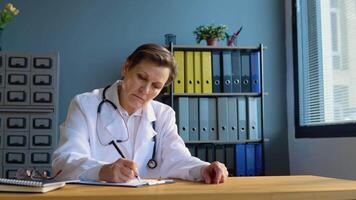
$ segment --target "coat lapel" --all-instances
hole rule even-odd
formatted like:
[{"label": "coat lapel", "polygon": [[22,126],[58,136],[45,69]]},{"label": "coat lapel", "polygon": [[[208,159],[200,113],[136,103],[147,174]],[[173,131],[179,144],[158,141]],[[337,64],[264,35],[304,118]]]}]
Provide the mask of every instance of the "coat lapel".
[{"label": "coat lapel", "polygon": [[137,161],[142,159],[139,159],[140,155],[146,154],[142,152],[146,151],[147,153],[147,151],[151,152],[153,147],[153,136],[157,135],[156,131],[154,130],[152,125],[153,121],[156,121],[156,118],[153,107],[152,107],[151,103],[148,103],[143,109],[140,125],[139,125],[135,142],[135,161],[137,158]]},{"label": "coat lapel", "polygon": [[[100,118],[102,119],[103,127],[105,130],[103,131],[105,135],[104,137],[107,137],[106,141],[110,142],[112,140],[120,140],[124,141],[128,139],[129,137],[126,126],[121,116],[119,115],[118,110],[115,110],[110,103],[105,103],[105,104],[102,109]],[[119,82],[119,81],[115,83],[110,87],[109,87],[106,93],[106,99],[112,102],[117,106],[118,106],[118,96],[117,89]],[[132,158],[131,152],[130,149],[132,149],[130,142],[119,142],[117,144],[124,155],[128,159]]]}]

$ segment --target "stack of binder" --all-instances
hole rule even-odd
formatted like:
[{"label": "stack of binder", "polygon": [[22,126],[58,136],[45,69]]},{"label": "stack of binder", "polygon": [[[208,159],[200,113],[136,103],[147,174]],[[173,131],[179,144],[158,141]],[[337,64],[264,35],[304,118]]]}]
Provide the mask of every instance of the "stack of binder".
[{"label": "stack of binder", "polygon": [[217,97],[177,97],[175,100],[175,106],[177,122],[179,133],[183,140],[192,142],[203,141],[238,142],[255,141],[261,139],[262,135],[261,122],[261,100],[257,97]]},{"label": "stack of binder", "polygon": [[211,52],[205,51],[175,51],[174,56],[177,62],[178,68],[178,74],[176,79],[174,82],[174,93],[212,93],[212,77],[211,68],[212,70],[211,63]]},{"label": "stack of binder", "polygon": [[238,93],[242,92],[247,93],[251,92],[254,93],[261,93],[260,78],[260,52],[255,50],[254,51],[248,50],[225,50],[219,51],[215,50],[211,51],[194,51],[190,50],[184,51],[179,50],[174,52],[174,55],[178,65],[178,75],[174,83],[174,92],[178,94],[181,93],[207,93],[205,94],[214,93]]},{"label": "stack of binder", "polygon": [[258,143],[250,143],[246,144],[191,144],[187,144],[188,148],[192,155],[197,157],[205,161],[209,162],[218,161],[226,164],[230,176],[256,176],[263,175],[263,169],[262,144]]}]

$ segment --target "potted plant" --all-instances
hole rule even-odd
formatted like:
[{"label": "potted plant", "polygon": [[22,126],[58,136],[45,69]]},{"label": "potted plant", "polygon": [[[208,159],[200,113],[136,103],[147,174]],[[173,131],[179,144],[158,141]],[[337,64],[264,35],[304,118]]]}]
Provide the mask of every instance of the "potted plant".
[{"label": "potted plant", "polygon": [[18,15],[19,14],[19,10],[11,3],[7,3],[3,9],[1,10],[0,11],[0,52],[2,49],[2,44],[1,40],[2,36],[2,33],[6,25],[11,21],[13,17]]},{"label": "potted plant", "polygon": [[211,24],[209,25],[202,25],[197,27],[193,32],[196,37],[196,40],[198,44],[203,40],[205,40],[207,41],[207,45],[211,45],[213,46],[217,45],[217,41],[220,40],[224,40],[226,36],[225,33],[227,29],[227,26],[225,25],[217,25]]}]

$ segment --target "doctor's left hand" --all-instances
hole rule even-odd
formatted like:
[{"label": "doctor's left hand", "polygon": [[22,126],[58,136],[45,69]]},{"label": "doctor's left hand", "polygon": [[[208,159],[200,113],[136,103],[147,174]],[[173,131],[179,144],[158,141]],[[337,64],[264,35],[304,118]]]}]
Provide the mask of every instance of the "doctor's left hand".
[{"label": "doctor's left hand", "polygon": [[222,183],[226,180],[228,176],[228,172],[227,169],[224,164],[217,161],[213,162],[209,165],[202,167],[201,172],[202,178],[203,176],[203,181],[208,184],[213,183],[217,184]]},{"label": "doctor's left hand", "polygon": [[99,174],[99,178],[101,181],[114,182],[126,182],[130,180],[130,179],[134,179],[138,174],[138,170],[137,166],[135,162],[131,160],[121,158],[119,159],[113,163],[105,165],[100,169]]}]

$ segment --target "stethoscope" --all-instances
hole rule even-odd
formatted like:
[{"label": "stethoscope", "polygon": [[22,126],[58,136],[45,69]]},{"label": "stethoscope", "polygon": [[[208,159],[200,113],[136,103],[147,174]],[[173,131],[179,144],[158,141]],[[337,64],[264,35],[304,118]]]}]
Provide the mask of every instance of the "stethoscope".
[{"label": "stethoscope", "polygon": [[[120,111],[118,111],[118,109],[116,105],[111,101],[107,99],[106,98],[106,90],[112,85],[107,85],[103,90],[102,96],[102,100],[99,104],[97,110],[97,124],[96,128],[98,129],[98,118],[101,112],[102,106],[106,103],[110,104],[112,108],[120,114],[121,118],[122,118],[127,130],[127,138],[123,140],[116,140],[111,140],[109,143],[105,144],[100,139],[98,130],[96,131],[97,133],[98,139],[101,145],[106,146],[111,145],[115,146],[114,147],[118,152],[122,158],[125,158],[124,154],[122,152],[116,143],[120,143],[125,142],[129,140],[129,133],[127,125]],[[148,167],[151,169],[153,169],[157,167],[157,163],[155,159],[156,143],[156,135],[154,135],[153,138],[154,145],[153,148],[152,156],[147,163],[147,167]],[[155,129],[155,121],[153,121],[152,124],[153,129]]]}]

